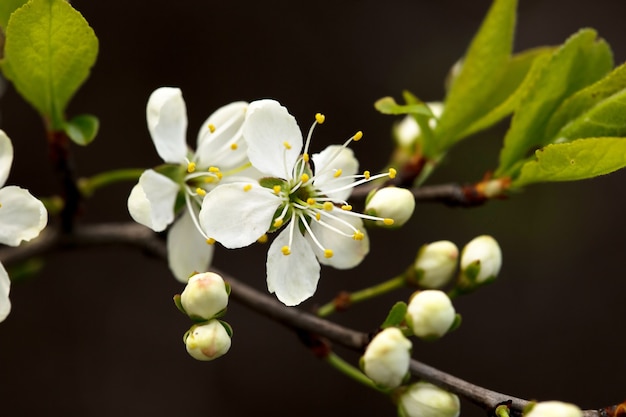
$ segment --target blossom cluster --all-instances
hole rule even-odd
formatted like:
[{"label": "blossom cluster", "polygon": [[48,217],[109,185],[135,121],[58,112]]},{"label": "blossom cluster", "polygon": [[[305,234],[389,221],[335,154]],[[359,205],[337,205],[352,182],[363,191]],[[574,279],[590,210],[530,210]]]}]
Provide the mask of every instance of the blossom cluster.
[{"label": "blossom cluster", "polygon": [[206,120],[198,136],[196,153],[188,151],[185,138],[187,120],[185,103],[178,88],[163,87],[156,90],[148,100],[147,119],[149,130],[157,151],[166,164],[144,172],[128,198],[128,209],[134,220],[159,232],[173,224],[168,233],[168,255],[170,268],[178,279],[184,282],[193,271],[206,271],[212,257],[212,246],[216,241],[228,248],[241,248],[268,239],[268,233],[280,231],[269,247],[267,259],[267,287],[285,305],[297,305],[314,294],[320,275],[320,264],[342,269],[351,268],[359,264],[370,250],[364,220],[388,226],[394,225],[394,219],[386,214],[398,215],[400,225],[412,214],[413,204],[401,210],[394,207],[407,205],[406,190],[375,198],[367,213],[354,212],[347,200],[355,186],[377,179],[396,176],[394,169],[373,176],[369,171],[358,173],[358,162],[348,144],[360,140],[363,134],[359,131],[341,145],[332,145],[318,153],[309,154],[313,129],[326,120],[322,114],[317,114],[305,140],[294,117],[278,101],[266,99],[249,103],[242,102],[232,103],[219,109]]},{"label": "blossom cluster", "polygon": [[[0,130],[0,244],[12,246],[18,246],[23,241],[28,241],[38,236],[47,224],[48,216],[43,203],[30,194],[28,190],[15,186],[4,186],[8,178],[14,155],[13,146],[10,139],[4,131]],[[11,304],[9,299],[10,285],[10,279],[6,270],[0,262],[0,322],[4,321],[10,312]]]}]

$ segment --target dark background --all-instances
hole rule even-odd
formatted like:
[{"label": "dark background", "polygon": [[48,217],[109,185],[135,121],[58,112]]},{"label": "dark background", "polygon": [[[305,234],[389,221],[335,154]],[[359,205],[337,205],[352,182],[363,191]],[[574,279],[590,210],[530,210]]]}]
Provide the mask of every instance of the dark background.
[{"label": "dark background", "polygon": [[[95,1],[76,0],[72,3],[89,20],[100,40],[100,54],[93,74],[69,107],[69,116],[86,112],[98,115],[102,124],[98,138],[89,148],[74,148],[77,172],[84,177],[112,168],[151,167],[160,163],[145,126],[145,104],[152,90],[162,85],[181,86],[189,111],[189,143],[194,146],[198,126],[215,108],[232,101],[271,97],[283,102],[306,130],[317,111],[325,113],[328,121],[315,131],[314,151],[363,130],[365,140],[353,146],[364,170],[382,167],[391,148],[389,133],[393,118],[376,113],[372,105],[376,99],[409,89],[425,100],[441,99],[445,72],[461,56],[490,4],[488,0],[444,1],[239,2]],[[162,263],[131,249],[110,248],[65,252],[48,257],[42,274],[12,286],[13,311],[0,328],[0,415],[5,416],[299,416],[395,415],[389,400],[349,380],[313,357],[289,331],[233,302],[226,318],[236,331],[230,353],[218,361],[200,364],[186,355],[181,339],[190,322],[173,307],[172,295],[183,290]],[[372,231],[372,251],[361,267],[343,274],[324,267],[318,295],[302,307],[325,301],[339,290],[360,288],[398,273],[412,261],[419,244],[447,238],[461,246],[478,234],[494,234],[504,250],[504,266],[497,283],[454,304],[465,320],[461,328],[437,343],[414,342],[414,357],[477,384],[524,398],[568,400],[587,408],[617,403],[626,397],[622,374],[626,371],[624,321],[626,317],[624,259],[626,254],[624,172],[584,182],[533,186],[513,198],[470,210],[420,204],[411,222],[401,231]],[[572,1],[556,0],[520,0],[516,50],[560,42],[583,26],[594,27],[613,46],[617,64],[625,60],[624,27],[626,3],[619,0]],[[23,185],[39,196],[59,192],[50,167],[41,122],[10,86],[0,101],[1,126],[13,140],[16,157],[9,183]],[[486,170],[495,167],[504,125],[457,146],[430,182],[477,181]],[[217,250],[214,264],[265,292],[263,247],[229,252]],[[129,220],[125,201],[132,184],[121,184],[98,192],[87,204],[81,223]],[[336,320],[367,332],[380,322],[394,301],[408,299],[408,290],[346,312]],[[463,416],[485,415],[464,402]]]}]

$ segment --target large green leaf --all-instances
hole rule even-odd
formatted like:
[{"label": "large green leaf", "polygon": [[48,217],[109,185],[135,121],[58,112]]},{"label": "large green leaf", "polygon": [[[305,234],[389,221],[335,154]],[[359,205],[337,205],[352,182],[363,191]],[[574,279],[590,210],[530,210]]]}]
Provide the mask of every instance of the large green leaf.
[{"label": "large green leaf", "polygon": [[533,84],[529,85],[512,120],[511,126],[506,135],[500,157],[500,165],[496,173],[497,177],[514,176],[530,150],[534,147],[540,147],[549,143],[550,138],[544,135],[550,117],[562,101],[577,91],[597,81],[606,75],[613,68],[612,53],[605,41],[596,39],[596,32],[591,29],[584,29],[570,37],[546,62]]},{"label": "large green leaf", "polygon": [[626,167],[626,138],[618,138],[604,137],[600,138],[579,139],[572,142],[549,145],[535,152],[535,160],[526,162],[521,169],[520,176],[512,183],[512,187],[517,187],[539,182],[568,181],[585,179],[607,174]]},{"label": "large green leaf", "polygon": [[436,128],[437,146],[439,151],[445,150],[459,138],[460,134],[468,128],[475,120],[488,112],[485,107],[503,74],[511,55],[517,0],[494,0],[490,9],[478,32],[473,39],[463,60],[459,74],[452,81],[445,103],[444,111]]},{"label": "large green leaf", "polygon": [[14,12],[9,20],[6,32],[5,54],[2,66],[5,76],[14,83],[16,90],[45,117],[49,120],[54,130],[62,130],[64,123],[64,111],[69,101],[88,76],[90,69],[95,62],[98,50],[98,41],[93,31],[84,18],[66,0],[32,0]]},{"label": "large green leaf", "polygon": [[[555,140],[562,140],[564,133],[557,133],[561,130],[570,122],[582,116],[596,105],[601,105],[603,101],[625,89],[626,89],[626,63],[614,69],[609,75],[599,81],[579,91],[566,100],[554,113],[549,122],[546,131],[546,136]],[[623,133],[601,133],[589,134],[585,136],[567,136],[568,139],[576,139],[581,137],[604,136],[624,136]]]},{"label": "large green leaf", "polygon": [[15,10],[25,4],[28,0],[0,0],[0,29],[5,32],[11,13]]}]

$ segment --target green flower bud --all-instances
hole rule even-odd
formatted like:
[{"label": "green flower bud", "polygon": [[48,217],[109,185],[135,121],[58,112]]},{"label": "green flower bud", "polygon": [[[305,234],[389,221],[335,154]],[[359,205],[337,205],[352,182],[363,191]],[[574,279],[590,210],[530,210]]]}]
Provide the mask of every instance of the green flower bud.
[{"label": "green flower bud", "polygon": [[466,245],[462,251],[460,264],[461,268],[461,273],[459,285],[462,290],[471,290],[496,278],[501,268],[502,262],[502,255],[501,250],[496,240],[492,236],[484,235],[475,238]]},{"label": "green flower bud", "polygon": [[399,400],[399,415],[403,417],[458,417],[460,414],[460,402],[458,397],[454,394],[448,392],[432,384],[425,382],[417,382],[409,387],[402,395]]},{"label": "green flower bud", "polygon": [[412,344],[397,327],[389,327],[377,334],[372,340],[367,347],[361,362],[364,373],[378,385],[384,388],[394,388],[401,385],[409,370],[410,354]]},{"label": "green flower bud", "polygon": [[447,294],[439,290],[424,290],[414,294],[409,303],[405,320],[416,336],[426,339],[434,339],[439,338],[448,332],[455,320],[456,313],[451,301]]},{"label": "green flower bud", "polygon": [[180,299],[182,306],[185,311],[192,319],[201,320],[208,320],[214,318],[227,307],[228,301],[228,288],[221,276],[215,273],[209,272],[194,275],[189,280],[182,294]]},{"label": "green flower bud", "polygon": [[534,405],[529,412],[524,414],[525,417],[582,417],[583,414],[580,408],[573,404],[556,401],[547,401],[545,402],[540,402]]},{"label": "green flower bud", "polygon": [[185,334],[184,339],[187,351],[193,358],[203,361],[209,361],[224,355],[230,349],[231,343],[231,337],[232,331],[228,332],[226,326],[230,331],[230,326],[218,320],[214,319],[206,323],[192,326],[189,331]]},{"label": "green flower bud", "polygon": [[[415,202],[413,194],[407,189],[395,187],[385,187],[376,191],[368,200],[366,204],[365,213],[379,217],[393,220],[393,227],[398,227],[403,225],[412,216],[415,206]],[[378,219],[377,224],[382,226],[389,224]]]},{"label": "green flower bud", "polygon": [[453,278],[457,265],[459,253],[457,246],[453,243],[449,241],[437,241],[423,246],[418,253],[415,263],[416,281],[422,287],[435,289],[443,287]]}]

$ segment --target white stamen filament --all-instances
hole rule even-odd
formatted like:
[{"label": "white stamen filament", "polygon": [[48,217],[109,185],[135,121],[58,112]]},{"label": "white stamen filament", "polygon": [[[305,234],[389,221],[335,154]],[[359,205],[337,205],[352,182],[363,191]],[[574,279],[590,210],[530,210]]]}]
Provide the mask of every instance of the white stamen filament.
[{"label": "white stamen filament", "polygon": [[[355,234],[354,233],[358,231],[358,229],[346,222],[348,226],[350,226],[353,230],[353,234],[351,234],[344,232],[337,228],[321,220],[317,220],[316,216],[309,212],[310,213],[306,213],[312,218],[315,219],[316,223],[336,233],[346,237],[351,237]],[[342,221],[334,216],[330,215],[331,218],[333,218],[338,221]],[[319,210],[315,212],[322,212]]]},{"label": "white stamen filament", "polygon": [[325,247],[321,245],[321,244],[317,238],[314,234],[310,226],[302,213],[299,213],[299,217],[304,227],[309,234],[309,235],[317,247],[323,252],[325,251]]},{"label": "white stamen filament", "polygon": [[194,225],[199,232],[204,238],[208,240],[209,238],[204,232],[200,226],[199,223],[197,216],[194,209],[193,208],[191,200],[191,197],[189,193],[184,193],[186,202],[186,206],[187,208]]}]

